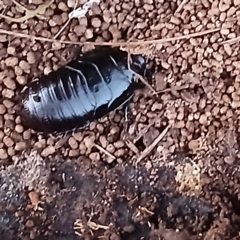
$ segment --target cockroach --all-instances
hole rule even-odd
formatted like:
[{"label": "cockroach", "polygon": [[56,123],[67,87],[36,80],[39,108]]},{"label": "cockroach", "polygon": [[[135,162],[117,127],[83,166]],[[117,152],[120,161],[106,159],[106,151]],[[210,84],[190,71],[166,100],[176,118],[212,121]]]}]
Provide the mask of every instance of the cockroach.
[{"label": "cockroach", "polygon": [[60,67],[55,71],[50,72],[49,74],[40,76],[39,78],[27,84],[22,90],[20,94],[20,115],[23,125],[37,132],[48,134],[56,134],[69,132],[85,128],[89,123],[106,115],[112,111],[120,108],[129,102],[137,88],[142,87],[141,82],[135,80],[135,75],[144,76],[146,71],[146,58],[141,55],[129,55],[128,53],[117,48],[105,47],[101,47],[88,52],[74,59],[65,65]]}]

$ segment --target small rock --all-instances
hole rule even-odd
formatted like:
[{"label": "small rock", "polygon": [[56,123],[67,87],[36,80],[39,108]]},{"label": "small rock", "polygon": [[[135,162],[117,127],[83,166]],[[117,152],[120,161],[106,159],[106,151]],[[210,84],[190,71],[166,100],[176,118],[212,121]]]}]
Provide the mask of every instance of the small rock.
[{"label": "small rock", "polygon": [[122,36],[121,32],[119,30],[116,26],[112,25],[109,27],[109,32],[112,34],[113,40],[117,40],[121,38]]},{"label": "small rock", "polygon": [[7,153],[5,149],[1,148],[0,151],[0,159],[3,160],[7,159],[8,157]]},{"label": "small rock", "polygon": [[34,222],[32,220],[28,220],[26,223],[26,225],[29,229],[30,228],[34,226]]},{"label": "small rock", "polygon": [[30,129],[23,132],[23,139],[26,140],[30,139],[31,137],[31,130]]},{"label": "small rock", "polygon": [[99,141],[102,147],[105,148],[107,147],[108,143],[108,142],[105,136],[101,135],[99,139]]},{"label": "small rock", "polygon": [[9,57],[5,60],[5,64],[10,67],[14,67],[18,65],[19,61],[17,57]]},{"label": "small rock", "polygon": [[156,91],[160,91],[166,89],[167,83],[167,81],[165,81],[165,75],[161,73],[157,73],[155,76],[156,87]]},{"label": "small rock", "polygon": [[21,151],[25,149],[26,147],[26,142],[22,141],[23,142],[17,142],[14,149],[17,151]]},{"label": "small rock", "polygon": [[9,46],[7,49],[7,53],[10,55],[15,55],[16,51],[16,48],[13,46]]},{"label": "small rock", "polygon": [[190,141],[189,141],[188,145],[189,149],[193,151],[193,152],[197,151],[197,150],[199,147],[199,140],[198,139],[194,139]]},{"label": "small rock", "polygon": [[236,158],[233,156],[226,156],[224,159],[224,160],[227,164],[231,164],[230,165],[234,163]]},{"label": "small rock", "polygon": [[73,28],[75,29],[73,29],[77,36],[82,36],[86,31],[86,26],[78,25]]},{"label": "small rock", "polygon": [[13,108],[14,104],[13,102],[8,99],[6,99],[3,101],[3,105],[4,104],[6,108],[10,109]]},{"label": "small rock", "polygon": [[76,157],[80,155],[78,154],[80,154],[78,149],[70,149],[69,153],[69,157]]},{"label": "small rock", "polygon": [[34,192],[36,191],[31,191],[28,195],[29,198],[31,203],[33,206],[37,205],[39,201],[39,197],[38,193]]},{"label": "small rock", "polygon": [[88,38],[88,40],[93,38],[94,34],[93,35],[93,30],[91,29],[87,29],[85,32],[85,36],[87,40]]},{"label": "small rock", "polygon": [[114,146],[118,149],[123,148],[125,145],[123,141],[118,141],[114,143]]},{"label": "small rock", "polygon": [[7,154],[10,156],[14,156],[15,155],[15,151],[13,147],[9,147],[7,151]]},{"label": "small rock", "polygon": [[34,64],[36,61],[36,57],[34,52],[32,51],[31,51],[27,53],[27,60],[29,64]]},{"label": "small rock", "polygon": [[240,0],[233,0],[233,2],[236,8],[237,7],[240,5]]},{"label": "small rock", "polygon": [[76,132],[78,133],[73,133],[73,137],[79,142],[81,142],[83,140],[83,136],[82,132]]},{"label": "small rock", "polygon": [[143,142],[145,146],[146,147],[150,146],[154,140],[158,137],[160,133],[158,129],[152,128],[148,131],[148,132],[143,135]]},{"label": "small rock", "polygon": [[16,84],[15,81],[14,81],[9,77],[8,77],[4,79],[3,82],[6,87],[13,90],[16,88]]},{"label": "small rock", "polygon": [[115,148],[113,144],[109,144],[106,149],[106,151],[107,151],[112,154],[115,152]]},{"label": "small rock", "polygon": [[89,150],[92,149],[92,148],[94,145],[95,138],[92,134],[92,136],[88,136],[84,138],[84,141],[85,145]]},{"label": "small rock", "polygon": [[6,111],[6,107],[4,105],[0,104],[0,114],[3,115]]},{"label": "small rock", "polygon": [[74,137],[70,137],[68,141],[69,145],[72,149],[77,149],[78,148],[78,144]]},{"label": "small rock", "polygon": [[97,17],[93,17],[95,18],[92,18],[91,23],[93,27],[98,28],[100,27],[102,23],[101,24],[101,20]]},{"label": "small rock", "polygon": [[3,141],[5,145],[5,146],[10,147],[12,147],[14,145],[14,141],[9,137],[5,137],[3,140]]},{"label": "small rock", "polygon": [[23,126],[21,125],[16,125],[15,127],[15,131],[18,133],[22,133],[24,130]]},{"label": "small rock", "polygon": [[41,152],[41,156],[44,157],[46,157],[54,153],[55,153],[55,148],[53,146],[49,146],[47,147]]},{"label": "small rock", "polygon": [[5,88],[2,92],[2,96],[9,99],[14,98],[12,97],[16,94],[15,93],[13,90],[7,89]]},{"label": "small rock", "polygon": [[100,156],[99,152],[94,152],[90,154],[89,157],[92,161],[99,161],[100,160]]},{"label": "small rock", "polygon": [[230,32],[230,30],[228,29],[221,29],[220,32],[222,35],[228,35]]}]

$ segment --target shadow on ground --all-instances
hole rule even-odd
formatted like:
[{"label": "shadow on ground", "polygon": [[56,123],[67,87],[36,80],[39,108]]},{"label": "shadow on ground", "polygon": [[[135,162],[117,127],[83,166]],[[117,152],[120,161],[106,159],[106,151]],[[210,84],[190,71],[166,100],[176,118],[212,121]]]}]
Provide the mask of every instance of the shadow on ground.
[{"label": "shadow on ground", "polygon": [[[1,237],[6,240],[27,239],[56,239],[60,240],[91,239],[122,239],[126,240],[153,239],[179,240],[184,239],[236,239],[239,231],[240,215],[239,193],[237,195],[237,184],[233,184],[231,176],[232,170],[227,168],[224,173],[218,172],[212,172],[212,177],[206,173],[202,175],[202,193],[198,196],[182,194],[177,190],[179,185],[176,181],[176,172],[175,168],[161,167],[148,169],[144,167],[135,167],[131,165],[116,166],[111,169],[100,162],[97,168],[92,166],[90,160],[83,158],[67,161],[57,158],[47,161],[43,160],[38,154],[32,153],[31,155],[21,160],[14,166],[9,166],[0,172],[1,182],[0,196],[1,200],[0,223],[0,229]],[[29,192],[34,192],[38,197],[36,203],[30,198]]]}]

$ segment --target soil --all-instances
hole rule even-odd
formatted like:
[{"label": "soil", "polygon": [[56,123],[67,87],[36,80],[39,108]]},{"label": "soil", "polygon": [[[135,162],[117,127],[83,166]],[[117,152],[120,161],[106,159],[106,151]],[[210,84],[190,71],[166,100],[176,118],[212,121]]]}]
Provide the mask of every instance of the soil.
[{"label": "soil", "polygon": [[[18,1],[24,8],[15,4],[14,0],[0,0],[0,199],[0,239],[12,240],[45,239],[72,240],[83,239],[136,240],[140,239],[183,240],[191,239],[215,240],[240,239],[240,155],[239,150],[240,64],[238,38],[240,26],[240,2],[236,0],[170,1],[134,0],[95,1],[84,17],[71,19],[64,28],[70,13],[88,1],[80,0],[76,6],[74,0],[55,0],[36,14],[33,14],[35,9],[43,4],[42,0]],[[87,128],[64,137],[45,136],[26,128],[17,114],[19,92],[28,82],[65,64],[79,53],[90,50],[93,46],[84,42],[115,42],[138,41],[137,45],[126,45],[121,49],[134,53],[144,54],[155,69],[151,77],[151,85],[159,94],[154,94],[148,87],[136,93],[130,105],[131,115],[128,123],[124,119],[124,112],[118,109],[103,118],[90,124]],[[42,37],[37,40],[29,39],[28,35]],[[69,44],[65,41],[77,42],[83,44]],[[156,40],[147,44],[148,40]]]}]

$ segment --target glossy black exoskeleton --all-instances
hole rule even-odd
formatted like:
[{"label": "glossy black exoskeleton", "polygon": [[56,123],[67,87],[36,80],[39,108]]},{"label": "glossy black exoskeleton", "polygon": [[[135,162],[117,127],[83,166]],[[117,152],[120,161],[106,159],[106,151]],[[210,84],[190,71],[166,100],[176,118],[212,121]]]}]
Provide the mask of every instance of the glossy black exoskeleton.
[{"label": "glossy black exoskeleton", "polygon": [[83,128],[91,122],[104,116],[110,112],[122,106],[130,100],[140,83],[137,83],[134,78],[135,73],[144,76],[146,68],[146,63],[145,58],[140,55],[132,55],[129,62],[128,53],[117,48],[105,48],[96,49],[85,54],[70,62],[65,66],[59,68],[59,69],[39,78],[38,80],[30,82],[21,92],[20,101],[21,110],[20,115],[24,125],[38,132],[42,132],[47,134],[51,133],[53,134],[71,131]]}]

